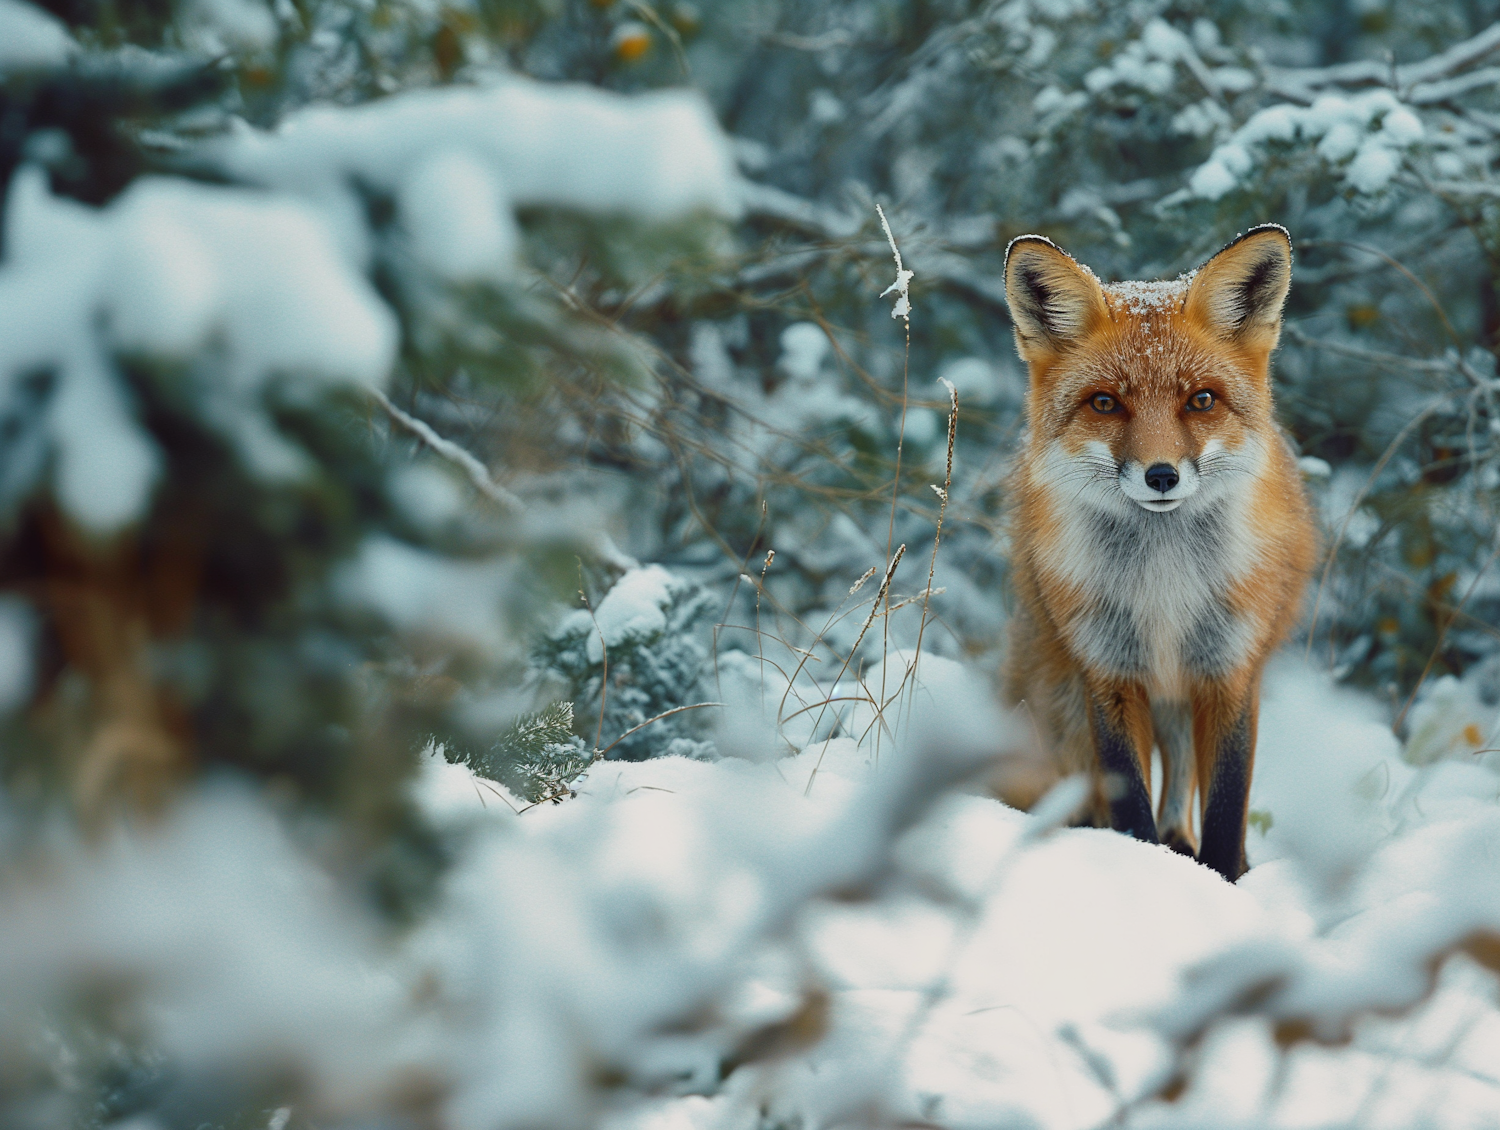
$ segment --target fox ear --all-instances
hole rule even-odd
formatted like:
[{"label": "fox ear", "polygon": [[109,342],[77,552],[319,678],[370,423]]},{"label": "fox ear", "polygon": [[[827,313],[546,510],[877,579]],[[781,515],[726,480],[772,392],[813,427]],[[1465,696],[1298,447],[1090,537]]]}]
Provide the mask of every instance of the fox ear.
[{"label": "fox ear", "polygon": [[1063,350],[1085,337],[1106,313],[1102,290],[1096,277],[1050,241],[1037,235],[1023,235],[1012,241],[1007,250],[1005,265],[1006,296],[1014,324],[1018,351],[1027,362]]},{"label": "fox ear", "polygon": [[1187,317],[1222,338],[1268,354],[1280,337],[1282,307],[1290,286],[1292,247],[1288,232],[1277,224],[1257,226],[1223,249],[1197,272],[1186,297]]}]

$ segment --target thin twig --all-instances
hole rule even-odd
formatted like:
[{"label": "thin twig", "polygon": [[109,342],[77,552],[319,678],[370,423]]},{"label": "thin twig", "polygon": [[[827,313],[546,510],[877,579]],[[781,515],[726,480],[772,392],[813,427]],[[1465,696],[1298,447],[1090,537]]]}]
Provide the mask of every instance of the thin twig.
[{"label": "thin twig", "polygon": [[[478,786],[482,784],[498,797],[513,813],[518,814],[523,810],[516,808],[511,802],[506,795],[491,782],[475,775],[474,780],[476,784],[476,794],[478,791]],[[484,802],[481,793],[480,798],[483,806]]]},{"label": "thin twig", "polygon": [[493,480],[482,462],[459,445],[438,435],[427,423],[399,408],[380,389],[370,389],[370,394],[384,409],[392,419],[417,437],[437,454],[460,467],[481,494],[513,513],[522,513],[526,505],[514,494]]},{"label": "thin twig", "polygon": [[1320,350],[1381,366],[1426,373],[1451,373],[1454,369],[1453,363],[1445,359],[1412,358],[1397,354],[1360,347],[1313,337],[1295,326],[1288,325],[1284,332],[1290,340],[1301,346]]},{"label": "thin twig", "polygon": [[1399,735],[1402,725],[1420,690],[1438,657],[1449,630],[1478,587],[1480,580],[1500,555],[1500,542],[1495,548],[1478,571],[1453,612],[1446,616],[1438,633],[1437,639],[1425,665],[1408,698],[1392,724],[1392,730]]},{"label": "thin twig", "polygon": [[1311,239],[1302,241],[1302,247],[1335,246],[1347,247],[1379,258],[1398,271],[1420,290],[1439,318],[1455,346],[1461,347],[1462,342],[1456,330],[1451,323],[1442,305],[1430,288],[1402,263],[1386,252],[1376,247],[1354,241],[1334,239]]},{"label": "thin twig", "polygon": [[621,742],[638,731],[654,723],[677,713],[708,707],[725,707],[728,703],[715,701],[684,705],[670,709],[642,722],[623,733],[607,746],[601,749],[596,749],[594,756],[595,760],[600,759]]},{"label": "thin twig", "polygon": [[658,28],[671,44],[685,79],[691,80],[692,74],[690,65],[679,33],[658,14],[653,7],[642,0],[630,0],[629,6],[644,19]]},{"label": "thin twig", "polygon": [[[958,414],[957,388],[947,378],[938,378],[949,393],[950,409],[948,422],[945,477],[942,489],[934,488],[940,501],[935,530],[927,584],[922,596],[922,613],[911,666],[907,674],[913,681],[913,693],[915,690],[915,672],[919,661],[929,613],[930,598],[933,593],[933,584],[944,519],[951,489]],[[907,701],[912,702],[915,697],[914,693]]]},{"label": "thin twig", "polygon": [[[712,652],[716,693],[722,693],[718,659],[718,643],[720,631],[728,625],[728,617],[731,612],[747,567],[750,550],[748,548],[735,575],[734,583],[725,605],[725,611],[719,622],[713,627]],[[761,517],[754,537],[751,542],[752,547],[760,540],[768,515],[768,508],[763,498],[761,510]],[[759,597],[757,594],[757,611]]]},{"label": "thin twig", "polygon": [[[882,602],[886,597],[895,571],[906,551],[906,546],[903,542],[897,549],[890,561],[884,574],[880,588],[872,604],[870,614],[866,619],[850,651],[834,681],[834,687],[841,680],[875,617]],[[815,777],[820,767],[827,745],[825,740],[822,750],[809,778],[804,794],[809,795]],[[815,735],[823,717],[821,713],[811,733]]]},{"label": "thin twig", "polygon": [[574,558],[578,566],[580,587],[578,591],[585,608],[588,612],[601,642],[602,668],[600,689],[601,701],[599,719],[594,748],[598,749],[602,736],[607,698],[608,662],[606,640],[584,589],[581,558]]},{"label": "thin twig", "polygon": [[[765,705],[764,670],[765,664],[763,640],[760,624],[761,595],[765,588],[766,575],[775,555],[775,549],[768,549],[763,564],[759,585],[756,592],[755,614],[759,664],[761,709],[763,716]],[[766,504],[763,500],[763,521]]]},{"label": "thin twig", "polygon": [[[904,319],[905,339],[901,414],[893,479],[887,547],[887,557],[891,557],[896,512],[899,496],[905,432],[909,407],[910,329],[910,314],[909,285],[914,273],[904,268],[901,255],[883,210],[877,202],[876,209],[894,259],[897,274],[895,282],[880,294],[880,298],[897,291],[898,299],[892,311],[892,317],[900,316]],[[888,603],[882,629],[881,696],[884,701],[889,649],[889,608]],[[882,589],[882,597],[888,601],[889,575]],[[878,765],[880,749],[880,739],[877,735],[875,757]]]},{"label": "thin twig", "polygon": [[[824,642],[828,632],[847,615],[851,615],[861,605],[857,604],[844,613],[843,609],[845,604],[876,571],[876,567],[871,567],[850,589],[848,594],[830,614],[828,619],[812,642],[813,648]],[[812,649],[801,649],[793,647],[790,649],[799,653],[802,657],[788,681],[787,686],[778,705],[778,727],[788,720],[782,717],[787,698],[794,693],[795,682],[809,661],[819,662]],[[837,650],[829,643],[829,648],[837,656]]]}]

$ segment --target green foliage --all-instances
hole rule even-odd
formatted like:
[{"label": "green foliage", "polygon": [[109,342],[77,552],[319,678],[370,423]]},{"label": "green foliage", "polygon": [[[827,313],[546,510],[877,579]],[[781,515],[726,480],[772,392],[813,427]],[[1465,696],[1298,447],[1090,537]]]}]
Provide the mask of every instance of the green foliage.
[{"label": "green foliage", "polygon": [[598,739],[607,758],[634,761],[664,755],[701,758],[713,756],[713,744],[704,737],[707,721],[702,711],[688,711],[655,721],[664,712],[713,698],[708,689],[712,673],[704,627],[717,607],[712,595],[695,586],[674,580],[664,608],[663,626],[655,630],[629,633],[614,639],[595,656],[591,644],[598,644],[598,629],[592,615],[575,612],[556,630],[538,640],[531,660],[543,675],[561,679],[579,712],[574,724],[582,733]]},{"label": "green foliage", "polygon": [[558,701],[537,712],[522,714],[509,726],[486,754],[468,756],[464,762],[479,775],[501,782],[517,795],[533,803],[548,801],[557,802],[571,795],[571,786],[593,763],[597,757],[574,731],[574,708],[572,702]]}]

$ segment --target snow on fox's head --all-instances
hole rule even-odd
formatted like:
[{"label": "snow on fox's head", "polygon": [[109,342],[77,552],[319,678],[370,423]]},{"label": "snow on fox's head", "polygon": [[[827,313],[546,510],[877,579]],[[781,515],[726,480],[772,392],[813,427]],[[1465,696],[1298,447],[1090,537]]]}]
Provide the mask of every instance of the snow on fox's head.
[{"label": "snow on fox's head", "polygon": [[1094,274],[1041,236],[1019,236],[1006,252],[1005,281],[1018,350],[1030,369],[1028,415],[1030,452],[1042,482],[1067,490],[1068,498],[1100,506],[1168,512],[1197,496],[1209,498],[1236,479],[1255,474],[1273,427],[1268,364],[1280,334],[1282,306],[1290,284],[1291,244],[1285,229],[1265,224],[1231,243],[1200,269],[1173,281],[1101,284]]}]

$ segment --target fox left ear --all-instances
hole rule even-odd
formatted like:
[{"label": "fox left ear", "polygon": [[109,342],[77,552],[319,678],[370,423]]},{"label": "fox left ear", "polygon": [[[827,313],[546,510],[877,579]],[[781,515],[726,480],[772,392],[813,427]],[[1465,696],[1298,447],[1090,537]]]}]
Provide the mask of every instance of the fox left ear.
[{"label": "fox left ear", "polygon": [[1039,362],[1075,346],[1107,316],[1101,286],[1094,275],[1045,237],[1027,234],[1012,240],[1007,249],[1004,270],[1007,303],[1013,320],[1018,351],[1026,362]]},{"label": "fox left ear", "polygon": [[1264,224],[1250,230],[1210,259],[1197,273],[1189,289],[1186,301],[1187,317],[1216,335],[1251,350],[1270,352],[1279,340],[1282,308],[1290,285],[1292,248],[1289,233],[1277,224]]}]

